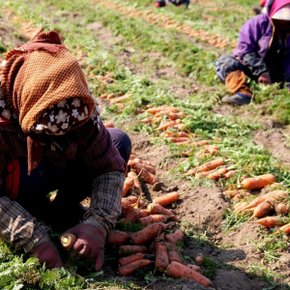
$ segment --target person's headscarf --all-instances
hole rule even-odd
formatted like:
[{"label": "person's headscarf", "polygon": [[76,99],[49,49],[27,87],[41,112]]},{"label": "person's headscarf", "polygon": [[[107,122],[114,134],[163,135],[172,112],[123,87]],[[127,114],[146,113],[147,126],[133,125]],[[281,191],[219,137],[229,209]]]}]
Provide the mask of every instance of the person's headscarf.
[{"label": "person's headscarf", "polygon": [[[6,54],[6,62],[2,72],[2,86],[5,91],[6,101],[18,118],[20,126],[25,134],[29,135],[38,122],[46,112],[60,103],[77,98],[80,100],[82,105],[86,107],[87,115],[76,124],[74,124],[74,128],[82,125],[89,119],[94,111],[95,105],[95,101],[90,92],[82,70],[77,60],[61,42],[58,32],[51,31],[46,33],[42,32],[29,42],[21,46],[15,48]],[[29,137],[27,138],[28,152],[28,172],[37,166],[40,157],[35,155],[34,149],[40,146],[33,146],[33,140]]]},{"label": "person's headscarf", "polygon": [[269,17],[273,19],[286,20],[290,20],[290,9],[288,5],[290,5],[290,0],[268,0],[266,3],[267,10]]}]

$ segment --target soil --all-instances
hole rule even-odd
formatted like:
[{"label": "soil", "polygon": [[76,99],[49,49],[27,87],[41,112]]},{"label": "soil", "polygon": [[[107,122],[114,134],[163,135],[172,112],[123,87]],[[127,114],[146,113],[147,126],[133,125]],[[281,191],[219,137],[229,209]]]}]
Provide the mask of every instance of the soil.
[{"label": "soil", "polygon": [[[215,274],[211,277],[217,290],[289,289],[285,282],[275,287],[271,284],[253,275],[248,275],[247,271],[252,264],[261,262],[261,257],[250,241],[254,241],[260,234],[258,226],[250,223],[245,223],[235,231],[228,232],[223,230],[222,225],[225,209],[231,206],[223,195],[221,189],[216,184],[205,188],[197,186],[193,187],[190,180],[178,180],[178,176],[172,177],[172,171],[182,160],[174,158],[167,146],[152,144],[150,136],[139,133],[130,135],[133,146],[133,152],[141,158],[154,164],[157,169],[158,183],[149,186],[144,184],[142,190],[149,199],[164,193],[176,190],[183,193],[182,198],[174,206],[173,210],[181,221],[188,224],[199,233],[203,232],[211,239],[201,240],[186,236],[182,250],[183,256],[192,259],[201,254],[211,260],[216,268]],[[278,128],[270,119],[259,120],[265,125],[265,129],[255,134],[254,139],[257,145],[267,148],[286,166],[290,166],[290,150],[287,146],[287,136],[289,136],[289,128]],[[133,281],[146,285],[146,289],[161,290],[168,288],[185,290],[190,289],[206,289],[193,282],[166,278],[162,276],[154,276],[144,283],[144,274],[139,276],[126,278],[117,278],[118,280]],[[105,44],[109,52],[116,42],[123,41],[119,37],[115,37],[99,23],[93,23],[88,27],[95,32],[97,38]],[[5,46],[15,45],[22,41],[26,36],[14,38],[14,29],[8,27],[4,19],[0,19],[0,42]],[[129,46],[120,55],[120,63],[127,66],[135,75],[144,72],[144,68],[141,63],[133,63],[129,60],[137,53]],[[153,82],[159,79],[173,78],[177,80],[181,77],[174,67],[168,66],[164,68],[158,68],[149,76]],[[198,89],[204,89],[198,84],[193,84],[191,79],[187,79],[187,86],[179,86],[177,81],[172,89],[178,97],[183,98],[191,94]],[[221,106],[214,109],[217,113],[242,115],[246,117],[254,118],[254,114],[230,107]],[[283,253],[284,259],[272,267],[278,272],[289,274],[289,254]],[[104,271],[114,277],[116,273],[112,271],[110,262],[105,262]],[[150,54],[150,58],[160,58],[159,54],[154,55]]]}]

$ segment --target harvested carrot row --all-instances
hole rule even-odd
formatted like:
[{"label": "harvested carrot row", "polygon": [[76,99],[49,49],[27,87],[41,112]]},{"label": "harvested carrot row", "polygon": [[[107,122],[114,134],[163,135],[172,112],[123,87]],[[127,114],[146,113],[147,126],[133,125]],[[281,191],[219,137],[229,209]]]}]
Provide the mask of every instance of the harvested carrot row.
[{"label": "harvested carrot row", "polygon": [[256,220],[255,222],[267,228],[271,228],[281,226],[286,224],[288,219],[284,217],[276,216],[269,216]]},{"label": "harvested carrot row", "polygon": [[118,269],[118,273],[123,276],[127,276],[130,275],[139,269],[143,268],[151,264],[152,262],[151,260],[145,259],[138,259],[140,260],[136,260],[124,266],[119,267]]},{"label": "harvested carrot row", "polygon": [[160,272],[164,272],[168,266],[169,264],[169,257],[167,251],[166,245],[165,244],[161,242],[157,242],[155,245],[155,253],[156,251],[155,258],[155,268]]},{"label": "harvested carrot row", "polygon": [[157,197],[153,199],[153,203],[154,203],[158,204],[162,206],[166,206],[176,201],[180,198],[180,194],[177,192],[172,192],[163,195],[159,197]]},{"label": "harvested carrot row", "polygon": [[107,242],[112,245],[121,244],[122,244],[128,241],[129,237],[129,233],[122,231],[116,230],[112,230],[108,235]]},{"label": "harvested carrot row", "polygon": [[235,208],[234,212],[239,213],[237,212],[242,212],[249,209],[253,208],[257,206],[261,203],[268,199],[273,199],[276,201],[278,201],[286,198],[288,194],[287,195],[286,191],[280,190],[276,190],[269,192],[266,194],[261,195],[256,198],[250,202],[249,203],[245,203],[241,206],[239,208]]},{"label": "harvested carrot row", "polygon": [[169,265],[166,270],[166,274],[172,277],[177,278],[183,278],[191,280],[193,280],[203,286],[207,288],[213,286],[213,283],[206,277],[199,273],[180,263],[174,261],[169,264]]},{"label": "harvested carrot row", "polygon": [[122,255],[126,256],[138,253],[143,253],[147,251],[147,247],[142,245],[121,245],[118,251],[120,255]]},{"label": "harvested carrot row", "polygon": [[266,174],[258,176],[251,178],[246,178],[241,182],[241,186],[245,189],[249,190],[253,190],[260,189],[275,182],[276,180],[275,176],[271,174]]},{"label": "harvested carrot row", "polygon": [[157,236],[168,227],[164,224],[162,223],[154,223],[156,224],[151,224],[147,226],[141,230],[134,233],[132,233],[130,237],[134,244],[138,245],[143,244],[144,244],[149,241],[154,239]]},{"label": "harvested carrot row", "polygon": [[118,260],[120,261],[118,261],[120,266],[123,266],[128,264],[134,261],[139,260],[144,258],[144,253],[138,253],[128,256],[123,257]]}]

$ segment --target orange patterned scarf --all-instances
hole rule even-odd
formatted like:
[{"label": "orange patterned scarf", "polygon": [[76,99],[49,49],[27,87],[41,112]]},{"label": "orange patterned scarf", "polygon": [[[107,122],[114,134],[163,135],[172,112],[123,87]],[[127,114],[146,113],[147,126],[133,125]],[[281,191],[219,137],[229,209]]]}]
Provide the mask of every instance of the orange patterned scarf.
[{"label": "orange patterned scarf", "polygon": [[[6,63],[2,73],[2,85],[6,92],[7,102],[18,117],[20,125],[24,133],[29,134],[31,129],[38,119],[45,111],[61,101],[76,97],[80,97],[83,103],[88,109],[88,117],[81,121],[79,125],[84,124],[90,117],[94,111],[95,101],[90,93],[82,70],[77,60],[61,42],[58,32],[53,31],[45,33],[41,33],[29,42],[12,50],[6,54]],[[41,157],[37,145],[29,136],[27,142],[29,172],[36,167]]]}]

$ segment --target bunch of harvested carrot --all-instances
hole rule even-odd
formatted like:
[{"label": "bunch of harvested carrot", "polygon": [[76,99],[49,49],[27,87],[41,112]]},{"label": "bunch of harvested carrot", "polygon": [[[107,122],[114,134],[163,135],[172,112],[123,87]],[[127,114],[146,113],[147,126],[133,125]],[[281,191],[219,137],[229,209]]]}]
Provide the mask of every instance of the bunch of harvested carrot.
[{"label": "bunch of harvested carrot", "polygon": [[150,184],[154,184],[157,180],[156,174],[156,170],[155,168],[150,162],[144,161],[139,158],[130,158],[129,162],[128,160],[128,165],[131,169],[131,171],[133,171],[139,176],[147,183]]},{"label": "bunch of harvested carrot", "polygon": [[225,163],[224,159],[220,157],[220,158],[215,159],[205,163],[195,168],[190,169],[186,174],[187,175],[194,175],[198,173],[205,172],[212,170],[220,166],[225,164]]}]

